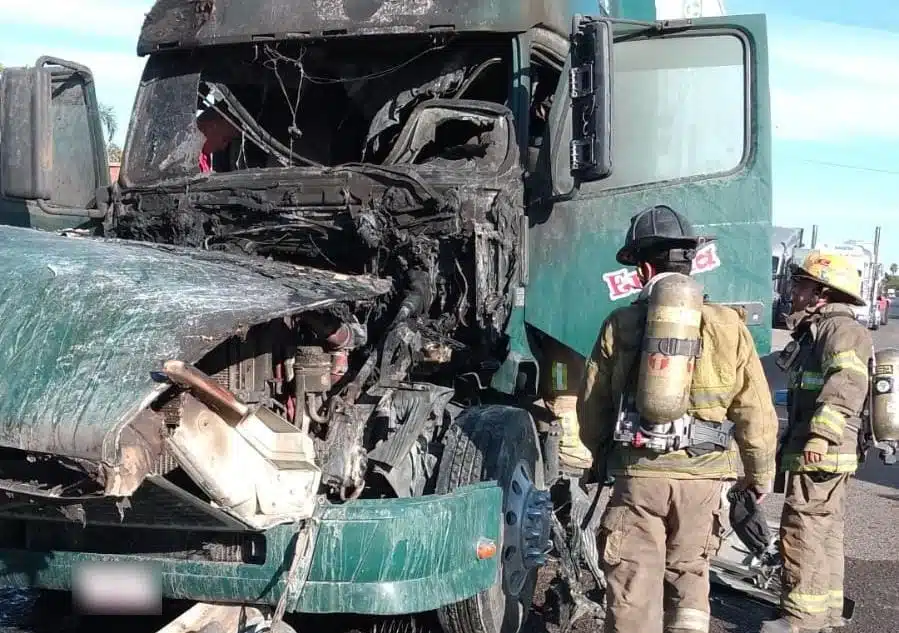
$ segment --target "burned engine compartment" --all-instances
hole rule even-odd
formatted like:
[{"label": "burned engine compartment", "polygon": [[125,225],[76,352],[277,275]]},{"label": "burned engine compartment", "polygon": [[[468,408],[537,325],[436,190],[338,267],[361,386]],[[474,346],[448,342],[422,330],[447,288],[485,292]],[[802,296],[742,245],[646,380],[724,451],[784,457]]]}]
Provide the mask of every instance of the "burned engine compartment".
[{"label": "burned engine compartment", "polygon": [[[343,304],[297,315],[292,321],[263,324],[221,346],[198,365],[246,403],[267,407],[314,438],[323,491],[333,500],[383,496],[415,496],[432,492],[442,434],[460,402],[475,398],[505,357],[507,325],[521,260],[523,184],[514,120],[508,108],[511,47],[507,38],[429,35],[404,38],[346,38],[312,44],[280,43],[236,45],[205,51],[159,53],[149,62],[131,126],[121,188],[113,192],[113,210],[103,227],[106,236],[275,260],[345,274],[367,274],[392,281],[393,291],[378,301]],[[174,387],[156,406],[173,429],[184,421],[185,390]]]}]

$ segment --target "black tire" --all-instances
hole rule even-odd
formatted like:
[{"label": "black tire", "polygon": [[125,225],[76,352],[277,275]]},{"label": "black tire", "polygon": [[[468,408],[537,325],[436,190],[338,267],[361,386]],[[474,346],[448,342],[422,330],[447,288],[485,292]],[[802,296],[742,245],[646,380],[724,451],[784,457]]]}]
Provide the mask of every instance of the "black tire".
[{"label": "black tire", "polygon": [[[525,464],[536,488],[544,490],[543,466],[535,426],[529,414],[524,410],[512,407],[494,405],[469,409],[461,414],[448,431],[436,487],[438,493],[445,494],[458,487],[482,481],[496,480],[502,489],[505,505],[512,476],[519,464]],[[438,609],[438,619],[445,633],[518,633],[525,621],[533,601],[538,569],[528,572],[518,596],[507,593],[503,579],[489,589],[469,599]]]}]

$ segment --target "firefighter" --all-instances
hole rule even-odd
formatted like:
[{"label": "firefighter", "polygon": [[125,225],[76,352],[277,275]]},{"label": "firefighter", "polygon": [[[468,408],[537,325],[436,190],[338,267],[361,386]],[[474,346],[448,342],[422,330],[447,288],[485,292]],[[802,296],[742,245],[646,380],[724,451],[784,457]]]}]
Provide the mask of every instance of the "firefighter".
[{"label": "firefighter", "polygon": [[780,619],[763,623],[762,633],[788,633],[828,631],[843,626],[844,515],[848,481],[859,462],[859,434],[862,412],[868,392],[868,363],[874,347],[868,328],[858,322],[851,306],[865,306],[860,294],[860,276],[855,266],[842,255],[813,250],[792,274],[792,314],[787,318],[795,342],[781,354],[777,364],[789,373],[789,426],[781,448],[780,471],[787,473],[786,494],[781,520],[781,548],[784,561]]},{"label": "firefighter", "polygon": [[[655,370],[655,383],[642,379],[650,374],[636,369],[651,341],[643,336],[656,289],[668,278],[696,284],[689,276],[698,245],[713,238],[698,238],[687,220],[667,206],[654,206],[633,217],[617,262],[636,267],[644,288],[634,304],[614,310],[604,322],[586,366],[578,400],[581,440],[593,455],[592,477],[615,478],[610,500],[602,517],[598,545],[607,584],[605,633],[706,633],[709,629],[709,563],[721,544],[722,512],[726,512],[726,493],[737,479],[735,442],[739,448],[744,474],[738,488],[752,492],[759,501],[771,490],[775,471],[777,419],[770,391],[750,333],[737,309],[705,303],[700,286],[696,310],[668,310],[666,314],[686,314],[701,341],[701,352],[694,355],[693,362],[667,364],[683,368],[679,377]],[[692,422],[691,428],[711,439],[691,446],[683,435],[671,438],[678,447],[667,451],[647,448],[638,432],[629,443],[621,419],[634,419],[632,403],[638,389],[670,390],[678,381],[687,400],[681,422]],[[698,351],[686,343],[681,354]]]}]

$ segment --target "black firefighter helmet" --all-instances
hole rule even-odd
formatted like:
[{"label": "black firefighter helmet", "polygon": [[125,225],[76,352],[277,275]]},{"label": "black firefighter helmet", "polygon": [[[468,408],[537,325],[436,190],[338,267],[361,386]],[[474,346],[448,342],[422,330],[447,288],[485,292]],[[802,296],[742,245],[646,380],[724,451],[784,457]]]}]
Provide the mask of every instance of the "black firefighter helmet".
[{"label": "black firefighter helmet", "polygon": [[658,252],[663,250],[682,249],[683,261],[691,261],[695,255],[695,251],[698,246],[714,239],[710,236],[696,236],[692,226],[687,219],[666,205],[657,205],[646,209],[632,217],[624,245],[617,253],[616,259],[620,264],[634,266],[638,264],[641,252]]}]

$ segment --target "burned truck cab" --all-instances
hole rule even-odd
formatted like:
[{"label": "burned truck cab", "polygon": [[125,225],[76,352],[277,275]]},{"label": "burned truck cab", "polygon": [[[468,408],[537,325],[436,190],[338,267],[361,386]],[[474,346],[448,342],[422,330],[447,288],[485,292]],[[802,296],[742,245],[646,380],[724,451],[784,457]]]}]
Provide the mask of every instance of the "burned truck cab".
[{"label": "burned truck cab", "polygon": [[[0,584],[72,591],[72,569],[85,561],[141,561],[156,567],[164,597],[278,607],[278,612],[400,614],[437,610],[443,629],[457,633],[514,633],[523,625],[549,545],[553,510],[547,489],[560,475],[557,427],[544,402],[572,387],[546,380],[556,367],[588,353],[599,324],[622,294],[606,291],[610,263],[631,214],[659,200],[678,199],[695,222],[724,228],[721,254],[744,268],[705,272],[719,300],[748,306],[770,299],[767,259],[751,248],[770,223],[764,21],[747,17],[663,23],[574,16],[584,3],[457,0],[342,2],[158,0],[146,17],[137,48],[148,60],[137,92],[118,179],[108,184],[101,159],[65,167],[82,175],[83,200],[60,198],[67,186],[57,152],[81,116],[83,134],[99,129],[90,71],[58,59],[0,77],[0,220],[0,263],[12,272],[14,317],[0,322],[0,341],[10,345],[0,369],[18,377],[0,398],[1,489],[17,501],[0,507]],[[691,109],[705,99],[717,114],[701,126]],[[103,151],[93,135],[84,155]]]}]

